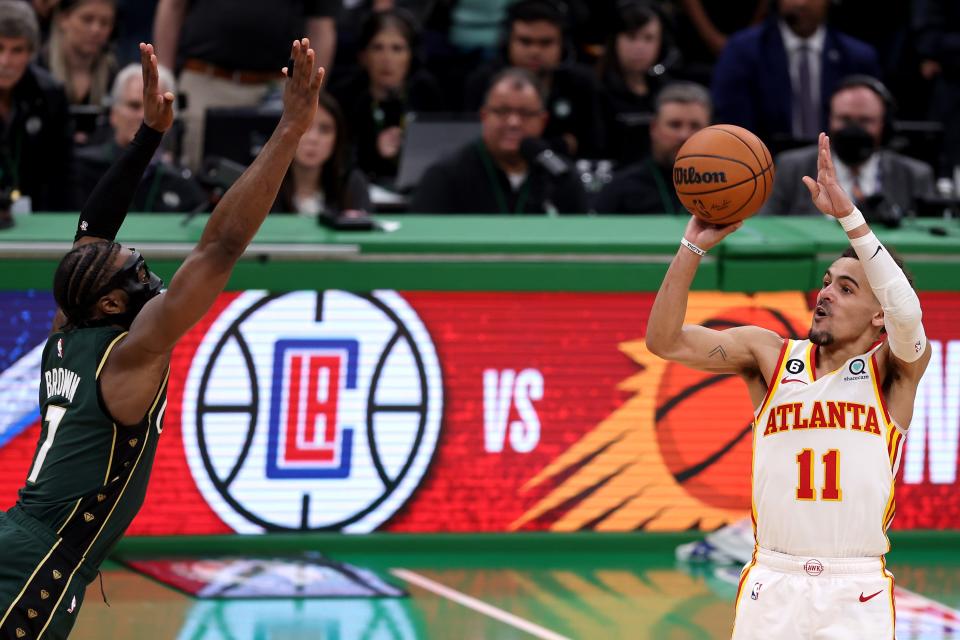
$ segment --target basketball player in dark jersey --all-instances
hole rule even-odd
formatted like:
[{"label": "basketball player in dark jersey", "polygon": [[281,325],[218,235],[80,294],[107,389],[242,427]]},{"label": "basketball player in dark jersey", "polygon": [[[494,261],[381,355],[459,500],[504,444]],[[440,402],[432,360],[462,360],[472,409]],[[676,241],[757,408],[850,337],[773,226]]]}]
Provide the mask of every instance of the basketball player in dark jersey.
[{"label": "basketball player in dark jersey", "polygon": [[315,53],[304,39],[292,44],[292,67],[286,74],[281,121],[258,157],[215,207],[198,243],[175,274],[166,292],[138,252],[114,242],[140,179],[173,119],[173,94],[159,94],[157,59],[150,44],[140,44],[144,78],[144,122],[132,145],[97,185],[81,212],[74,248],[60,262],[54,279],[54,295],[59,309],[42,357],[42,377],[39,395],[42,427],[36,452],[16,505],[0,516],[0,639],[66,638],[73,626],[87,587],[142,505],[162,425],[170,357],[177,340],[202,317],[225,286],[233,268],[269,212],[302,135],[312,125],[324,70],[315,70]]}]

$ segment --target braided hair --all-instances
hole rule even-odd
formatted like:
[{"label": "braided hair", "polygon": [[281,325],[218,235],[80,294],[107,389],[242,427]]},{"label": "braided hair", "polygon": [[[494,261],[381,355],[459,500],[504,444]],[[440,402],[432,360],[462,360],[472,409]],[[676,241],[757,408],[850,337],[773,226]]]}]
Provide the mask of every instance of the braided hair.
[{"label": "braided hair", "polygon": [[121,248],[121,244],[109,241],[102,241],[82,245],[73,249],[64,256],[57,268],[54,279],[53,288],[54,298],[67,319],[67,328],[76,328],[91,320],[90,316],[97,301],[94,297],[109,281],[116,271],[112,266]]}]

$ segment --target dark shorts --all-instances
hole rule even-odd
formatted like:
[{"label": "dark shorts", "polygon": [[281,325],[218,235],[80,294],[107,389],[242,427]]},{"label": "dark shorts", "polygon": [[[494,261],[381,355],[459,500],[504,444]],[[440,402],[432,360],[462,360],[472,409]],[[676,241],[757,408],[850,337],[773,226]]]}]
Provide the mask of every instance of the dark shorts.
[{"label": "dark shorts", "polygon": [[77,618],[87,584],[93,580],[97,574],[51,530],[14,507],[8,512],[0,512],[0,639],[29,640],[67,638]]}]

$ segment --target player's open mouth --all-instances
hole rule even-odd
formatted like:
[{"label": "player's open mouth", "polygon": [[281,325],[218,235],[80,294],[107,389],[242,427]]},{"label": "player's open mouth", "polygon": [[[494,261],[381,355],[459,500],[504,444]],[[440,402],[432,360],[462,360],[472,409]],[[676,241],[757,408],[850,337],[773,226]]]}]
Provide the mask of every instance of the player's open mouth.
[{"label": "player's open mouth", "polygon": [[816,319],[823,318],[829,316],[828,312],[823,306],[819,305],[815,309],[814,314]]}]

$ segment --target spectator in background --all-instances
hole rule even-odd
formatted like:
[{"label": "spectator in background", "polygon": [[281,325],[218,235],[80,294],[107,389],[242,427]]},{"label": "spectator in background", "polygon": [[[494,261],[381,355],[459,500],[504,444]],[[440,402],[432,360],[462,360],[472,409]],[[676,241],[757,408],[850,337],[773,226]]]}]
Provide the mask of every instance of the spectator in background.
[{"label": "spectator in background", "polygon": [[[119,72],[113,84],[109,119],[111,132],[110,139],[101,144],[86,146],[75,153],[74,168],[78,189],[74,207],[79,210],[102,177],[132,142],[144,119],[142,66],[138,64],[130,64]],[[187,212],[204,209],[209,202],[207,193],[188,170],[178,166],[161,151],[156,154],[141,179],[131,205],[132,210],[146,212]],[[176,94],[177,90],[172,72],[164,67],[159,67],[158,93],[170,92]]]},{"label": "spectator in background", "polygon": [[550,116],[544,136],[554,150],[572,157],[603,157],[605,141],[598,84],[592,72],[572,62],[564,62],[565,34],[567,21],[566,6],[561,0],[520,0],[508,7],[505,29],[505,47],[498,59],[474,72],[467,81],[465,92],[465,106],[470,110],[480,108],[492,78],[499,70],[509,66],[527,69],[537,78],[540,92],[546,96],[546,107]]},{"label": "spectator in background", "polygon": [[0,0],[0,194],[16,201],[22,198],[30,198],[13,206],[24,210],[43,211],[67,210],[72,206],[72,188],[69,182],[69,165],[72,149],[67,102],[63,89],[46,70],[29,63],[39,48],[40,31],[36,16],[30,4],[17,0]]},{"label": "spectator in background", "polygon": [[427,169],[414,194],[410,208],[415,213],[497,213],[506,214],[581,213],[587,210],[586,196],[578,176],[562,164],[551,171],[525,151],[527,139],[540,140],[548,118],[536,78],[525,69],[509,68],[495,76],[480,112],[482,128],[481,139],[466,146]]},{"label": "spectator in background", "polygon": [[944,143],[945,157],[942,169],[945,173],[952,173],[960,164],[960,5],[954,0],[928,0],[919,8],[917,20],[917,48],[922,59],[920,71],[925,79],[934,81],[934,87],[930,102],[930,117],[942,123],[945,130]]},{"label": "spectator in background", "polygon": [[606,155],[621,165],[636,161],[649,150],[649,128],[653,113],[656,96],[661,87],[668,82],[667,69],[678,57],[669,35],[665,30],[665,21],[659,12],[646,3],[636,0],[619,5],[615,23],[611,27],[600,62],[599,69],[602,85],[602,103],[608,142]]},{"label": "spectator in background", "polygon": [[677,15],[677,42],[682,51],[684,76],[688,79],[709,84],[714,64],[732,34],[761,22],[766,15],[771,0],[678,0],[680,10]]},{"label": "spectator in background", "polygon": [[277,199],[273,207],[273,212],[294,213],[312,218],[322,214],[335,214],[353,210],[372,211],[366,179],[359,170],[350,168],[346,125],[342,111],[334,97],[322,91],[319,100],[319,107],[312,126],[301,139],[290,167],[281,185]]},{"label": "spectator in background", "polygon": [[38,19],[41,31],[41,41],[45,41],[49,33],[49,29],[54,11],[59,4],[61,0],[30,0]]},{"label": "spectator in background", "polygon": [[62,0],[55,12],[49,40],[40,53],[39,63],[64,85],[70,105],[104,105],[118,68],[110,45],[110,37],[114,27],[116,15],[116,0]]},{"label": "spectator in background", "polygon": [[392,9],[371,14],[362,25],[360,36],[360,71],[347,83],[334,92],[350,117],[348,123],[352,138],[356,146],[357,164],[371,180],[389,185],[396,176],[405,127],[410,113],[442,110],[443,100],[438,83],[428,72],[418,66],[418,27],[412,15],[403,9]]},{"label": "spectator in background", "polygon": [[188,166],[195,170],[201,165],[205,114],[207,108],[254,106],[261,102],[273,84],[282,80],[277,71],[288,59],[291,42],[306,33],[317,53],[317,62],[329,70],[335,48],[336,36],[334,18],[340,4],[338,0],[159,0],[154,25],[154,40],[160,65],[180,71],[180,88],[188,101],[184,114],[184,153]]},{"label": "spectator in background", "polygon": [[[892,98],[882,83],[869,76],[851,76],[843,80],[832,97],[829,124],[831,151],[836,169],[837,180],[870,222],[883,222],[894,227],[903,215],[912,208],[917,197],[933,196],[933,176],[931,168],[923,163],[882,148],[889,120],[889,110],[893,107]],[[761,212],[782,215],[818,215],[802,176],[815,176],[817,171],[818,145],[781,153],[775,163],[777,173],[772,194]]]},{"label": "spectator in background", "polygon": [[793,140],[814,141],[826,124],[830,97],[841,78],[853,74],[879,75],[877,56],[872,47],[825,26],[829,0],[776,0],[778,10],[761,25],[734,34],[723,49],[714,71],[712,90],[717,121],[743,126],[756,134],[775,150],[794,145]]},{"label": "spectator in background", "polygon": [[653,213],[686,214],[686,210],[680,202],[673,187],[672,174],[674,161],[681,146],[696,132],[710,124],[712,107],[709,93],[705,87],[691,82],[678,82],[665,87],[657,96],[655,117],[650,125],[651,152],[645,158],[621,171],[597,196],[592,209],[599,213],[649,214]]}]

